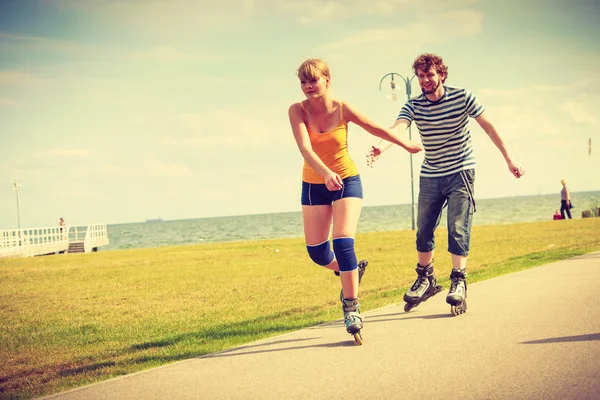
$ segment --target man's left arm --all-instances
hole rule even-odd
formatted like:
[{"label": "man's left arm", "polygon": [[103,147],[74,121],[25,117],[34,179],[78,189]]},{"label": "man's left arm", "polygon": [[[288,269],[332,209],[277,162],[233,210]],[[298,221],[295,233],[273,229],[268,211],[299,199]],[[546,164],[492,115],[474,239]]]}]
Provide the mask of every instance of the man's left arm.
[{"label": "man's left arm", "polygon": [[495,127],[491,121],[487,117],[485,111],[477,117],[475,119],[480,126],[486,133],[499,150],[507,163],[509,169],[512,174],[517,178],[519,178],[525,174],[525,170],[510,158],[508,151],[501,136],[498,133]]}]

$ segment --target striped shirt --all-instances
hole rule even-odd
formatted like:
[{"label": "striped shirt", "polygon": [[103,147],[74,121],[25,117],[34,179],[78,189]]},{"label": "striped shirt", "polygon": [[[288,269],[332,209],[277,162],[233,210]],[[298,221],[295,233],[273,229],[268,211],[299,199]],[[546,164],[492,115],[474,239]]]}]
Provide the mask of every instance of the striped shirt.
[{"label": "striped shirt", "polygon": [[469,117],[476,118],[486,110],[472,93],[465,89],[448,86],[444,86],[445,92],[441,99],[435,102],[428,100],[424,94],[409,100],[402,108],[397,119],[407,119],[411,124],[413,120],[419,131],[423,145],[425,155],[421,170],[421,177],[438,177],[450,175],[461,171],[475,168],[476,163],[468,121]]}]

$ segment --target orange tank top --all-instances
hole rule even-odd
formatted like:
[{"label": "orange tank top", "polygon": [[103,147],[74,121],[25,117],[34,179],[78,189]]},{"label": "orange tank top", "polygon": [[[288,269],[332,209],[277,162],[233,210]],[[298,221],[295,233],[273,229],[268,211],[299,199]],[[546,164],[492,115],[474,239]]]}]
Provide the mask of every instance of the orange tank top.
[{"label": "orange tank top", "polygon": [[[358,170],[355,164],[348,153],[347,130],[348,125],[343,116],[343,103],[340,101],[340,121],[338,125],[330,131],[322,133],[314,132],[308,127],[307,120],[307,114],[302,101],[300,104],[304,112],[304,118],[311,144],[313,150],[328,168],[339,175],[343,179],[353,176],[358,175]],[[325,184],[324,178],[320,175],[304,160],[302,175],[302,180],[308,183],[319,184]]]}]

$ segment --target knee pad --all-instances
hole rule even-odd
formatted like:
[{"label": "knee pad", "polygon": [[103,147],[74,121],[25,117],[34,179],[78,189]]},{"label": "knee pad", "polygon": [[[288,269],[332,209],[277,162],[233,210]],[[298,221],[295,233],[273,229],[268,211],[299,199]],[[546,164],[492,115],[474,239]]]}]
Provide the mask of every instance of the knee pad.
[{"label": "knee pad", "polygon": [[342,237],[344,238],[333,238],[333,250],[338,263],[339,269],[341,272],[345,272],[354,270],[358,268],[357,258],[354,249],[354,238]]},{"label": "knee pad", "polygon": [[315,263],[321,266],[326,266],[330,264],[334,259],[334,255],[331,250],[329,240],[317,245],[307,245],[307,250],[310,257]]}]

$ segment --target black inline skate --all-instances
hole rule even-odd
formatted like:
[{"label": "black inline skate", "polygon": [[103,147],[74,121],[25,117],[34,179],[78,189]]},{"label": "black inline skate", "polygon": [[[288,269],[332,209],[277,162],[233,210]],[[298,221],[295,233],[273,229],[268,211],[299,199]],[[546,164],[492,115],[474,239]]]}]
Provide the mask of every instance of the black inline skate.
[{"label": "black inline skate", "polygon": [[450,277],[451,285],[449,292],[446,298],[446,302],[451,305],[451,312],[453,316],[456,316],[466,312],[467,308],[467,304],[466,300],[467,294],[467,285],[466,281],[467,273],[466,269],[461,270],[454,268],[451,273]]},{"label": "black inline skate", "polygon": [[406,292],[403,299],[406,303],[403,311],[408,312],[420,304],[441,291],[443,289],[441,285],[437,285],[436,278],[434,271],[433,262],[431,262],[426,266],[422,266],[418,264],[415,270],[418,275],[416,280],[409,291]]}]

